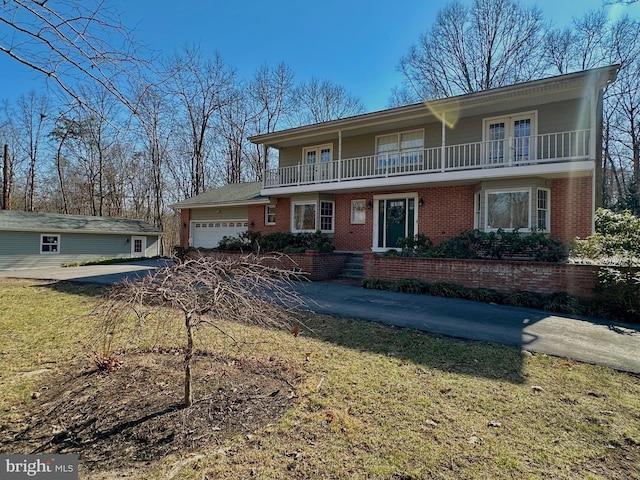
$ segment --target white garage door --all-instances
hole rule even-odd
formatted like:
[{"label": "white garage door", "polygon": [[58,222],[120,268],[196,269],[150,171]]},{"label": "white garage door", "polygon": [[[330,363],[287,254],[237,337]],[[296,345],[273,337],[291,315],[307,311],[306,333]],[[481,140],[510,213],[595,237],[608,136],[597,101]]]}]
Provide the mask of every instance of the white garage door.
[{"label": "white garage door", "polygon": [[223,221],[191,222],[192,229],[193,247],[212,248],[216,248],[224,236],[233,237],[237,237],[239,234],[247,231],[247,220],[235,220],[233,221]]}]

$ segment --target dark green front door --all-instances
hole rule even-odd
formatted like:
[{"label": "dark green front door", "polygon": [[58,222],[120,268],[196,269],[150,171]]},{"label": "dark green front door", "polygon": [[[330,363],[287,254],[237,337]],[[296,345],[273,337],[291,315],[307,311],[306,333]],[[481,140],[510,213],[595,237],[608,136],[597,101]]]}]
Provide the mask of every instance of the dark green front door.
[{"label": "dark green front door", "polygon": [[385,213],[386,221],[386,248],[393,248],[398,247],[398,239],[407,236],[406,226],[407,220],[406,216],[407,214],[407,199],[390,199],[386,201],[386,209]]}]

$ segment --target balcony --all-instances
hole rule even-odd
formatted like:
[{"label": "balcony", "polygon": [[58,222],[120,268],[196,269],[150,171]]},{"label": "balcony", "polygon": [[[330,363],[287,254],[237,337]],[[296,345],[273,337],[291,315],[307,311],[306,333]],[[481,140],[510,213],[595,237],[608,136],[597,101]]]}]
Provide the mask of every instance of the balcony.
[{"label": "balcony", "polygon": [[455,145],[447,145],[422,149],[388,153],[313,164],[301,164],[269,170],[264,178],[264,189],[347,182],[363,180],[413,176],[488,169],[497,169],[579,161],[593,158],[590,151],[590,130],[573,131]]}]

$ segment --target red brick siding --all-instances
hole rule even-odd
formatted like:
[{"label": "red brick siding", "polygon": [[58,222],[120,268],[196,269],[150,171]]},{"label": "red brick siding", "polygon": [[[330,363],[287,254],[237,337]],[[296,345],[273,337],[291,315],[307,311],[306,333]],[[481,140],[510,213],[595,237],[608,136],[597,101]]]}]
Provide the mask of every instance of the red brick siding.
[{"label": "red brick siding", "polygon": [[[279,254],[259,256],[261,263],[278,268],[295,270],[299,270],[307,274],[311,280],[315,281],[336,278],[349,258],[348,254],[322,254],[316,251],[307,251],[306,253],[298,254],[290,254],[279,256]],[[247,255],[245,253],[235,252],[202,252],[194,251],[189,254],[193,257],[207,255],[214,257],[235,257]]]},{"label": "red brick siding", "polygon": [[[475,190],[474,184],[442,187],[429,187],[397,191],[398,195],[404,195],[407,191],[416,192],[425,205],[418,207],[418,232],[426,235],[436,244],[467,229],[473,229],[475,210],[474,206]],[[575,236],[584,237],[591,235],[593,218],[592,203],[592,177],[575,178],[557,179],[551,181],[551,235],[568,244]],[[373,203],[373,195],[390,194],[394,191],[383,191],[340,194],[335,194],[335,204],[334,246],[340,251],[369,251],[372,246],[373,236],[373,208],[366,209],[366,224],[351,224],[351,200],[361,199]],[[249,206],[248,211],[249,229],[266,234],[276,232],[291,232],[291,202],[289,198],[278,198],[276,206],[276,225],[265,225],[265,205]]]},{"label": "red brick siding", "polygon": [[[417,193],[424,202],[422,207],[418,206],[418,232],[427,235],[436,243],[458,234],[464,230],[474,228],[474,197],[475,187],[471,185],[422,188],[397,192],[400,197],[408,191]],[[366,213],[366,223],[359,225],[351,225],[351,201],[357,199],[363,199],[367,202],[373,202],[374,195],[391,194],[396,192],[388,191],[378,191],[374,192],[335,195],[335,227],[334,244],[337,250],[352,251],[368,251],[372,247],[373,237],[373,208],[367,208]]]},{"label": "red brick siding", "polygon": [[372,248],[373,228],[373,208],[367,208],[365,212],[366,217],[365,224],[351,224],[351,200],[364,199],[366,205],[373,201],[373,194],[369,192],[363,193],[341,194],[335,196],[335,207],[334,244],[337,250],[344,251],[368,251]]},{"label": "red brick siding", "polygon": [[575,236],[584,238],[592,234],[593,217],[592,196],[592,177],[574,178],[553,179],[551,183],[551,235],[565,243],[569,243]]},{"label": "red brick siding", "polygon": [[454,237],[464,230],[474,229],[474,197],[475,189],[474,185],[462,185],[461,186],[439,187],[426,188],[418,190],[419,197],[423,199],[424,203],[423,207],[418,207],[419,223],[418,232],[426,235],[436,244],[448,238]]},{"label": "red brick siding", "polygon": [[408,278],[419,279],[429,283],[437,281],[445,281],[471,288],[489,288],[504,292],[520,290],[549,294],[557,292],[565,292],[585,298],[593,297],[599,267],[590,265],[549,264],[545,263],[498,261],[385,257],[370,253],[364,253],[364,278],[377,278],[395,281]]},{"label": "red brick siding", "polygon": [[290,198],[278,198],[276,205],[276,225],[266,225],[265,205],[248,206],[248,212],[249,230],[261,232],[263,234],[268,234],[276,232],[290,232],[291,228],[290,215]]}]

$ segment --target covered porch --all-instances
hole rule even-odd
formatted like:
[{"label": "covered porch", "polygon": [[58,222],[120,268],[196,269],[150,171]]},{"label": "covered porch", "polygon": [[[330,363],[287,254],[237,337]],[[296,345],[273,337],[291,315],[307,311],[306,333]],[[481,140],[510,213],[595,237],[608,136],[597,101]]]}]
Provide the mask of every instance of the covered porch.
[{"label": "covered porch", "polygon": [[[558,168],[557,164],[574,163],[577,168],[579,162],[593,159],[594,150],[591,129],[578,130],[516,137],[469,143],[408,150],[350,158],[339,158],[335,160],[320,156],[318,161],[268,170],[262,183],[265,190],[308,185],[332,184],[335,189],[340,183],[345,188],[353,187],[355,181],[402,177],[402,181],[413,182],[409,177],[491,169],[491,176],[503,176],[494,169],[541,166],[538,170],[553,170]],[[340,136],[338,152],[342,150],[342,140]],[[555,163],[557,167],[547,168],[543,167]],[[571,166],[564,165],[562,169],[571,170]],[[433,181],[442,180],[432,176]],[[511,170],[503,174],[514,174]],[[419,178],[424,181],[429,179]]]}]

